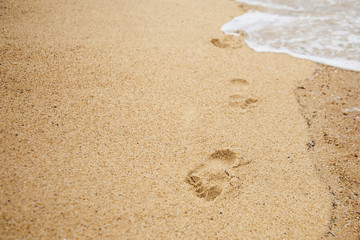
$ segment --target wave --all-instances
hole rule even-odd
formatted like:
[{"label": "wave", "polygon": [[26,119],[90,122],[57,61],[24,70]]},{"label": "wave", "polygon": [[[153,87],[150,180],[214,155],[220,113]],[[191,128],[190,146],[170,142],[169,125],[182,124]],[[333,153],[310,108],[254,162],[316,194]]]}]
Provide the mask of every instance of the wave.
[{"label": "wave", "polygon": [[223,25],[221,30],[227,34],[238,35],[240,31],[246,33],[245,42],[253,49],[258,52],[267,52],[284,53],[299,58],[311,60],[319,63],[356,71],[360,71],[360,4],[353,0],[308,0],[304,1],[286,0],[239,0],[239,2],[265,7],[264,12],[254,11],[250,11],[245,14],[235,18],[230,22]]}]

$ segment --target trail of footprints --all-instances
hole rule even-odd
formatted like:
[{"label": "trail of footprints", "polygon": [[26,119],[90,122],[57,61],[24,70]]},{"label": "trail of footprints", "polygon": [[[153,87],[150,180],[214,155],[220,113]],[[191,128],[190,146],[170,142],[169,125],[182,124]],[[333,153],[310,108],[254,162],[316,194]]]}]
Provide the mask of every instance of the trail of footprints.
[{"label": "trail of footprints", "polygon": [[189,172],[185,180],[191,187],[191,191],[193,191],[196,196],[207,201],[212,201],[216,199],[226,188],[234,188],[239,185],[239,180],[234,174],[235,169],[241,166],[249,163],[238,157],[236,153],[228,149],[224,150],[218,150],[211,154],[204,163]]},{"label": "trail of footprints", "polygon": [[[240,179],[234,175],[234,170],[239,167],[250,163],[238,157],[236,153],[228,149],[224,150],[217,150],[208,157],[205,162],[187,173],[185,180],[191,187],[191,191],[198,197],[207,201],[213,201],[224,192],[225,189],[233,189],[239,185]],[[231,92],[235,93],[229,96],[229,106],[234,107],[239,107],[244,110],[252,108],[256,106],[258,102],[257,98],[253,97],[248,94],[249,84],[247,80],[239,78],[234,78],[229,81]],[[232,37],[227,37],[221,40],[217,39],[211,39],[212,44],[220,48],[228,48],[226,47],[237,48],[242,47],[242,42]]]},{"label": "trail of footprints", "polygon": [[[243,94],[248,92],[247,91],[249,87],[249,83],[247,80],[239,78],[235,78],[230,80],[230,85],[231,83],[233,89],[237,90],[239,91],[235,94],[231,95],[229,98],[229,105],[232,107],[239,107],[244,110],[246,110],[255,107],[258,101],[258,99],[253,97],[248,97]],[[211,39],[211,43],[215,46],[219,48],[241,48],[243,45],[243,41],[241,37],[236,37],[232,35],[226,35],[224,38],[220,39],[215,38]],[[239,32],[239,33],[243,38],[244,34],[243,33]]]},{"label": "trail of footprints", "polygon": [[[207,201],[213,201],[226,189],[231,189],[237,187],[240,180],[235,176],[234,171],[236,168],[249,163],[238,157],[236,153],[228,149],[224,150],[217,150],[208,157],[205,162],[189,172],[186,177],[186,182],[190,185],[192,190],[196,196]],[[246,79],[236,78],[229,81],[230,89],[233,94],[229,96],[229,106],[234,107],[239,107],[245,111],[256,106],[258,102],[258,98],[250,97],[248,93],[249,83]]]},{"label": "trail of footprints", "polygon": [[232,107],[239,107],[245,110],[252,108],[256,106],[258,102],[258,98],[250,97],[243,94],[248,91],[249,85],[249,84],[247,80],[239,78],[234,78],[236,79],[232,79],[229,81],[232,86],[233,89],[237,91],[237,93],[229,96],[229,105]]}]

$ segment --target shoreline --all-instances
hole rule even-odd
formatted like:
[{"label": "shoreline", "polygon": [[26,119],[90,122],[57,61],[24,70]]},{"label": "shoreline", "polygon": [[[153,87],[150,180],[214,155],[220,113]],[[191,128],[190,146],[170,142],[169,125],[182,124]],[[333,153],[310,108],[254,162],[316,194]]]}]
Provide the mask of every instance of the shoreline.
[{"label": "shoreline", "polygon": [[312,143],[309,149],[316,163],[316,167],[324,182],[327,182],[329,190],[332,196],[332,212],[328,227],[327,237],[339,239],[356,239],[360,234],[360,223],[359,214],[360,210],[359,201],[360,181],[359,177],[360,167],[358,156],[360,150],[358,145],[359,139],[359,113],[355,111],[344,111],[348,108],[353,108],[360,104],[359,96],[360,80],[360,73],[336,68],[323,65],[319,65],[318,69],[311,78],[301,81],[295,91],[297,98],[302,110],[302,113],[307,122],[309,129]]},{"label": "shoreline", "polygon": [[[140,1],[109,1],[65,1],[5,2],[1,3],[2,42],[1,46],[1,134],[0,155],[4,162],[1,168],[1,205],[0,236],[4,238],[45,238],[68,239],[87,238],[124,239],[164,238],[183,239],[250,239],[265,238],[324,239],[332,233],[341,236],[342,226],[341,211],[333,209],[334,191],[329,191],[329,185],[335,189],[339,172],[320,167],[317,159],[334,159],[338,151],[328,153],[326,144],[318,144],[318,138],[327,121],[314,120],[310,127],[306,120],[307,112],[318,106],[299,91],[315,88],[319,82],[333,79],[327,72],[335,73],[337,79],[351,75],[348,71],[330,69],[322,72],[315,82],[310,80],[318,67],[315,63],[280,54],[257,53],[248,48],[241,37],[224,36],[220,31],[221,24],[241,14],[248,7],[229,1],[193,1],[187,0],[171,2],[157,0],[145,3]],[[336,192],[336,198],[341,202],[350,194]],[[356,198],[346,206],[357,212]],[[345,237],[356,236],[358,229],[354,227],[355,232],[344,231]],[[329,224],[335,216],[339,218],[337,226]],[[299,102],[309,104],[306,109],[299,108]],[[354,223],[359,220],[354,214],[349,216]],[[318,147],[324,146],[324,151],[313,153]],[[307,144],[316,141],[315,149]],[[356,191],[354,183],[348,190]],[[358,75],[354,74],[352,79],[355,83]],[[353,155],[359,149],[351,149]]]}]

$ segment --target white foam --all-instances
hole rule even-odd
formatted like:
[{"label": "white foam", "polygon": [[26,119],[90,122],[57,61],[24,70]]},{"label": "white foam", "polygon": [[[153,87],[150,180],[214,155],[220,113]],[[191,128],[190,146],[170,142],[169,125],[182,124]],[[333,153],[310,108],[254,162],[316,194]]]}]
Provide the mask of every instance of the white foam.
[{"label": "white foam", "polygon": [[355,107],[351,109],[344,109],[343,112],[350,112],[359,111],[360,113],[360,108],[357,108]]},{"label": "white foam", "polygon": [[239,0],[237,1],[264,6],[268,8],[265,12],[251,11],[241,16],[235,18],[230,22],[225,24],[221,29],[227,34],[232,34],[237,35],[240,30],[248,34],[245,38],[246,43],[257,52],[267,52],[284,53],[299,58],[310,60],[324,64],[351,70],[360,71],[360,2],[355,2],[358,0],[307,0],[303,1],[289,0]]}]

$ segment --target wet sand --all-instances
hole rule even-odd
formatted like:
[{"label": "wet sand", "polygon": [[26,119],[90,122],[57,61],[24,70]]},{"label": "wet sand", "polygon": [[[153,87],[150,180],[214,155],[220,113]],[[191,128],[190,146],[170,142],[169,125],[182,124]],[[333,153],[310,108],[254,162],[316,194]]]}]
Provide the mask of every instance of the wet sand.
[{"label": "wet sand", "polygon": [[[332,184],[340,173],[331,174],[325,167],[320,172],[318,161],[311,148],[315,135],[324,125],[309,125],[305,112],[311,110],[299,101],[299,84],[314,77],[319,68],[317,64],[283,55],[255,53],[244,44],[242,37],[226,37],[219,30],[222,24],[239,15],[248,8],[231,1],[214,0],[202,1],[85,1],[5,1],[1,2],[1,40],[0,156],[2,160],[0,188],[0,236],[4,239],[24,238],[29,239],[217,239],[320,239],[336,233],[330,228],[334,213]],[[327,160],[329,156],[324,151],[322,157]],[[356,209],[356,197],[352,210]]]},{"label": "wet sand", "polygon": [[307,122],[310,131],[311,141],[309,145],[309,149],[316,164],[316,168],[327,185],[332,196],[332,209],[331,218],[328,224],[328,231],[325,236],[331,239],[359,239],[360,235],[360,204],[359,200],[360,186],[360,113],[357,109],[360,104],[360,72],[347,71],[325,66],[319,66],[315,73],[311,78],[300,81],[295,91],[299,103],[301,107],[302,113]]}]

